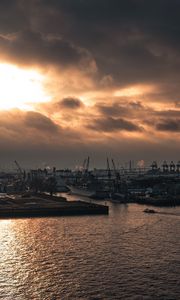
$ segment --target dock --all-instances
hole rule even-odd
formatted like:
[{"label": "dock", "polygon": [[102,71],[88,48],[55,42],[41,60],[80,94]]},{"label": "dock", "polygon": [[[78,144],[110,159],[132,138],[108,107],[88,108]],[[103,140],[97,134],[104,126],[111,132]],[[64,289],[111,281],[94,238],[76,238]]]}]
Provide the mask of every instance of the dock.
[{"label": "dock", "polygon": [[97,204],[93,203],[85,202],[79,200],[75,201],[68,201],[63,197],[51,196],[44,194],[39,194],[30,196],[15,195],[11,195],[0,198],[0,218],[21,218],[36,217],[65,216],[88,215],[99,215],[103,214],[107,215],[109,211],[107,206]]}]

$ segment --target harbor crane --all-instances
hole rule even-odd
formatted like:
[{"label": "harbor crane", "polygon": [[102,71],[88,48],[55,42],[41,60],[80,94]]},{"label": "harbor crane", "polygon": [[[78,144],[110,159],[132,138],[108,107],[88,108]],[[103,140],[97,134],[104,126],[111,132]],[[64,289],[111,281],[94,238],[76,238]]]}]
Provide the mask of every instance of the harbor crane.
[{"label": "harbor crane", "polygon": [[82,168],[83,170],[84,171],[85,171],[87,159],[84,159]]},{"label": "harbor crane", "polygon": [[120,179],[120,175],[116,168],[114,160],[112,158],[112,163],[115,176],[116,180],[119,180]]},{"label": "harbor crane", "polygon": [[109,181],[111,177],[111,175],[110,165],[109,162],[109,158],[107,156],[107,171]]},{"label": "harbor crane", "polygon": [[22,169],[17,161],[15,160],[14,162],[16,166],[20,176],[20,179],[23,180],[25,175],[23,171],[22,170]]},{"label": "harbor crane", "polygon": [[86,169],[85,169],[87,173],[89,170],[90,157],[88,155],[86,166]]},{"label": "harbor crane", "polygon": [[84,159],[83,163],[82,170],[84,174],[87,174],[89,170],[89,166],[90,160],[89,155],[88,158]]}]

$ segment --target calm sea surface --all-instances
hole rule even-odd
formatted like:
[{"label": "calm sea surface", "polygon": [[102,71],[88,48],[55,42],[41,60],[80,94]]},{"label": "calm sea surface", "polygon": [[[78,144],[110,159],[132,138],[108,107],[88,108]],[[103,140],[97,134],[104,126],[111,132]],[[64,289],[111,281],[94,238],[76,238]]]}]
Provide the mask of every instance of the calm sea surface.
[{"label": "calm sea surface", "polygon": [[39,300],[76,299],[165,299],[171,300],[180,298],[180,208],[156,208],[161,214],[150,215],[142,213],[145,207],[134,204],[127,205],[119,204],[110,204],[110,216],[88,216],[7,220],[0,220],[0,299],[17,300],[35,299]]}]

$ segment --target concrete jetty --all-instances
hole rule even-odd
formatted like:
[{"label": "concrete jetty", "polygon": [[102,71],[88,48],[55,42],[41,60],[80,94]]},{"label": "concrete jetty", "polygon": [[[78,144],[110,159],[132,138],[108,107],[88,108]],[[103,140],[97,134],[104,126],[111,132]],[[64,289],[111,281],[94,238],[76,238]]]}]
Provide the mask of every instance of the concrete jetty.
[{"label": "concrete jetty", "polygon": [[0,198],[0,218],[4,218],[37,217],[57,216],[80,215],[91,215],[108,214],[108,206],[91,203],[80,201],[68,201],[63,197],[51,196],[44,194],[37,194],[35,195],[11,195]]}]

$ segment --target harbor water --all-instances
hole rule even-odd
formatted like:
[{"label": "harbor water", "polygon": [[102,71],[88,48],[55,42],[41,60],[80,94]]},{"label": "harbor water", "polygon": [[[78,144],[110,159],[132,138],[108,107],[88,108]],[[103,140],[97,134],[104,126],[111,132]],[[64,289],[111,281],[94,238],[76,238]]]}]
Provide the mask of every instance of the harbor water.
[{"label": "harbor water", "polygon": [[180,207],[172,208],[155,208],[161,213],[153,214],[146,214],[142,211],[147,207],[134,204],[110,204],[109,215],[45,218],[14,219],[0,220],[0,299],[7,300],[28,300],[93,299],[149,299],[176,300],[180,299]]}]

